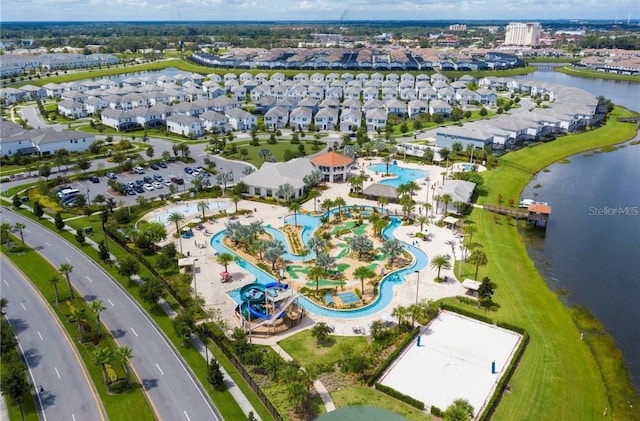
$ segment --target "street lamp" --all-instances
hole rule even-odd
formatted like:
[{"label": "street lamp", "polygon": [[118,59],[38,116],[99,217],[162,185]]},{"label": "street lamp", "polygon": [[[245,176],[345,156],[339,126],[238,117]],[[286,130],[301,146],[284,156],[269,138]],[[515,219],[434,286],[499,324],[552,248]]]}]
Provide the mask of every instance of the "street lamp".
[{"label": "street lamp", "polygon": [[87,204],[90,204],[91,203],[90,198],[90,190],[88,187],[87,192]]},{"label": "street lamp", "polygon": [[420,272],[417,270],[413,271],[417,274],[417,279],[416,294],[415,303],[418,304],[418,298],[419,288],[420,276]]},{"label": "street lamp", "polygon": [[199,259],[195,258],[194,257],[192,267],[193,271],[194,289],[195,297],[197,302],[198,291],[197,293],[196,267],[195,262],[199,261],[197,260]]},{"label": "street lamp", "polygon": [[430,179],[428,176],[426,179],[427,186],[426,193],[426,202],[424,203],[428,203],[429,201],[429,187]]}]

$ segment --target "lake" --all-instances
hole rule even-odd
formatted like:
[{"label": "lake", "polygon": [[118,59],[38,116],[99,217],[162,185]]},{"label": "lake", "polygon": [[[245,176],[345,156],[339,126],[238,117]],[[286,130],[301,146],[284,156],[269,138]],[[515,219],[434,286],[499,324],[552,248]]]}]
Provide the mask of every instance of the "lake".
[{"label": "lake", "polygon": [[[596,154],[589,156],[577,155],[569,158],[570,164],[555,164],[549,167],[550,173],[540,172],[524,190],[523,197],[532,198],[537,193],[536,200],[548,202],[554,211],[543,239],[528,242],[528,252],[552,290],[566,289],[569,293],[566,299],[570,304],[583,304],[597,317],[611,334],[624,354],[634,385],[640,389],[640,276],[640,145],[624,147],[613,152]],[[553,82],[577,87],[596,95],[602,95],[627,108],[640,111],[640,84],[625,82],[579,78],[555,72],[538,71],[525,78]],[[539,183],[541,188],[532,188]]]}]

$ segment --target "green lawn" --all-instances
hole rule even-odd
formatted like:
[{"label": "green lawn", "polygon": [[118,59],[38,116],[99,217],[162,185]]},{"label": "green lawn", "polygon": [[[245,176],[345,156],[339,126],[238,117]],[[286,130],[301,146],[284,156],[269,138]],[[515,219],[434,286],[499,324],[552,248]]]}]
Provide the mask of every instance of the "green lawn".
[{"label": "green lawn", "polygon": [[[136,383],[130,390],[119,394],[112,394],[107,391],[103,379],[101,368],[91,362],[91,354],[93,347],[89,345],[77,344],[77,331],[74,323],[70,322],[61,310],[63,303],[61,303],[59,308],[51,304],[55,303],[55,292],[48,280],[54,276],[60,277],[58,271],[50,263],[34,250],[30,249],[24,253],[17,254],[11,253],[4,253],[8,258],[20,268],[42,294],[54,311],[76,347],[81,358],[105,408],[108,417],[112,420],[130,420],[130,408],[136,407],[136,418],[142,420],[154,420],[154,414],[149,406],[140,384]],[[65,282],[62,278],[58,287],[62,301],[68,298],[68,290]],[[115,342],[110,336],[106,336],[101,345],[116,349]],[[77,296],[74,305],[77,309],[83,306],[84,300]],[[134,354],[141,351],[133,349]],[[134,377],[131,382],[135,382]]]},{"label": "green lawn", "polygon": [[[228,151],[229,146],[227,146],[227,151],[224,153],[224,157],[230,159],[236,159],[251,163],[259,168],[263,164],[263,159],[258,155],[260,150],[264,149],[268,149],[276,160],[281,162],[285,161],[285,151],[289,150],[296,156],[298,156],[298,144],[293,144],[288,140],[282,140],[275,144],[268,144],[265,139],[260,139],[260,143],[259,146],[253,146],[248,143],[250,142],[234,142],[233,144],[237,146],[238,153],[233,154],[229,154]],[[305,147],[305,152],[303,156],[320,151],[311,145],[302,140],[300,141]],[[247,152],[245,156],[241,152],[244,148]],[[309,140],[312,137],[308,134],[305,139]]]},{"label": "green lawn", "polygon": [[315,339],[311,334],[311,330],[306,329],[277,343],[303,367],[320,364],[324,365],[336,363],[340,358],[341,353],[339,351],[343,344],[347,344],[353,347],[355,354],[361,353],[366,349],[367,343],[365,338],[360,336],[329,336],[335,341],[329,346],[322,346],[317,344]]},{"label": "green lawn", "polygon": [[616,80],[636,82],[640,82],[640,76],[625,75],[615,74],[600,72],[594,70],[588,69],[577,69],[571,66],[566,66],[562,67],[558,67],[554,69],[555,71],[567,74],[572,76],[576,76],[594,79],[603,79]]},{"label": "green lawn", "polygon": [[[611,361],[605,360],[606,355],[597,354],[601,359],[597,361],[588,344],[580,339],[580,333],[569,311],[555,294],[551,292],[531,261],[514,223],[507,224],[504,218],[495,223],[492,213],[474,209],[471,219],[479,229],[473,240],[481,243],[488,258],[488,265],[480,269],[480,277],[488,275],[498,286],[493,300],[501,306],[498,311],[489,315],[495,319],[505,321],[525,328],[531,337],[531,341],[510,383],[513,392],[504,395],[493,419],[500,420],[526,419],[532,414],[544,414],[545,419],[594,419],[607,408],[612,419],[631,419],[628,406],[622,403],[628,399],[634,402],[634,394],[630,387],[614,391],[613,384],[629,384],[628,379],[617,370],[611,370]],[[583,134],[566,136],[550,143],[508,154],[504,160],[529,167],[535,172],[561,158],[596,147],[617,143],[632,137],[635,132],[634,125],[615,122],[615,117],[628,113],[617,108],[605,128]],[[533,174],[502,165],[499,169],[487,173],[485,186],[488,190],[478,201],[493,203],[499,193],[506,199],[518,198],[521,191]],[[462,272],[473,273],[473,269],[467,264]],[[457,306],[468,307],[456,302]]]},{"label": "green lawn", "polygon": [[351,386],[334,391],[330,393],[331,397],[337,408],[341,408],[349,406],[364,405],[376,407],[388,410],[404,417],[409,421],[422,421],[432,419],[429,415],[412,407],[405,403],[380,392],[374,389],[363,386]]}]

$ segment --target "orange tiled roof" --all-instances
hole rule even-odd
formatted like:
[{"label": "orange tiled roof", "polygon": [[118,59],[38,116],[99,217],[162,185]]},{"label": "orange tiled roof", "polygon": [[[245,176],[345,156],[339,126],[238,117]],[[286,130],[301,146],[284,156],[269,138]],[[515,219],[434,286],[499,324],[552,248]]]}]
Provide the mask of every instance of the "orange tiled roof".
[{"label": "orange tiled roof", "polygon": [[350,164],[354,161],[353,159],[335,152],[331,151],[324,154],[319,155],[311,159],[312,163],[318,166],[325,166],[330,167],[345,166]]},{"label": "orange tiled roof", "polygon": [[528,211],[531,212],[545,214],[551,214],[551,207],[547,205],[543,204],[532,204],[528,206]]}]

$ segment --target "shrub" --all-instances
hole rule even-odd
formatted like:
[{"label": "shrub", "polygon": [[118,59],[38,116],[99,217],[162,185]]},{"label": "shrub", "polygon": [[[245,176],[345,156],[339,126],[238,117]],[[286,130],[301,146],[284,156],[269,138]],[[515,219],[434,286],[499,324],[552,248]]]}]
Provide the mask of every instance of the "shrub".
[{"label": "shrub", "polygon": [[420,410],[424,410],[425,405],[423,402],[416,399],[410,396],[404,394],[390,387],[383,385],[379,383],[375,383],[375,388],[380,391],[390,396],[406,403]]},{"label": "shrub", "polygon": [[440,308],[446,310],[456,313],[490,324],[494,324],[493,320],[490,317],[475,313],[475,312],[457,307],[454,306],[447,303],[441,303]]},{"label": "shrub", "polygon": [[430,411],[432,415],[442,418],[444,416],[444,412],[439,408],[436,406],[431,406]]}]

